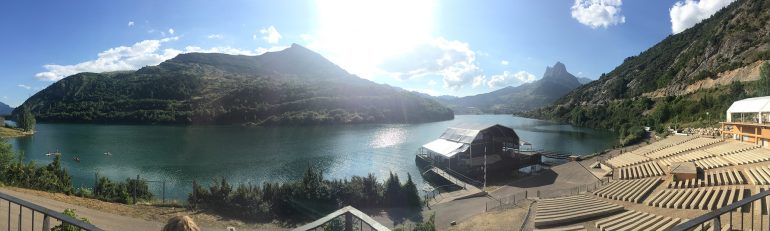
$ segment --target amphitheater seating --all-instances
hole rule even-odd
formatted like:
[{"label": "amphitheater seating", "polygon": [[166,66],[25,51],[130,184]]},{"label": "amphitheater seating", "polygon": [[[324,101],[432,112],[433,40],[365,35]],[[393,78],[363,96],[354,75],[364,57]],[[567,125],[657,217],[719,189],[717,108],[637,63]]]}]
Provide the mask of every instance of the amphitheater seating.
[{"label": "amphitheater seating", "polygon": [[654,161],[648,161],[648,162],[641,164],[622,168],[618,169],[618,174],[619,172],[618,179],[636,179],[652,177],[660,176],[665,175],[665,171]]},{"label": "amphitheater seating", "polygon": [[641,203],[646,196],[656,187],[661,180],[660,178],[644,178],[646,179],[628,180],[617,180],[594,192],[597,195],[606,198],[617,200],[628,201],[630,202]]},{"label": "amphitheater seating", "polygon": [[639,155],[644,155],[670,147],[676,145],[686,142],[693,139],[697,138],[697,136],[670,136],[664,139],[639,148],[632,152]]},{"label": "amphitheater seating", "polygon": [[564,225],[591,218],[600,217],[619,212],[623,210],[623,206],[600,200],[589,195],[572,196],[541,200],[537,205],[537,209],[534,221],[536,227]]},{"label": "amphitheater seating", "polygon": [[762,162],[770,160],[770,149],[758,148],[736,153],[724,155],[721,157],[735,165],[749,164],[754,163]]},{"label": "amphitheater seating", "polygon": [[650,206],[681,209],[693,209],[712,210],[740,200],[752,194],[742,186],[731,186],[729,187],[707,187],[684,189],[669,189],[663,190],[652,196],[647,200],[646,204]]},{"label": "amphitheater seating", "polygon": [[745,151],[758,148],[759,146],[751,144],[740,142],[736,142],[728,141],[718,145],[702,150],[714,155],[726,155]]},{"label": "amphitheater seating", "polygon": [[705,147],[722,141],[720,139],[704,138],[696,138],[683,143],[653,152],[646,155],[646,156],[654,159],[658,159],[672,156],[684,153],[685,152]]},{"label": "amphitheater seating", "polygon": [[707,170],[721,167],[725,167],[731,165],[730,162],[729,162],[725,160],[720,157],[711,157],[699,160],[694,161],[695,165],[701,168],[702,169]]},{"label": "amphitheater seating", "polygon": [[659,162],[664,166],[669,166],[674,163],[681,162],[687,162],[708,158],[713,156],[712,154],[701,150],[695,150],[690,152],[689,152],[660,159]]},{"label": "amphitheater seating", "polygon": [[687,221],[686,219],[674,218],[631,210],[629,210],[620,214],[600,220],[595,223],[596,228],[603,231],[606,230],[666,230],[679,224]]},{"label": "amphitheater seating", "polygon": [[758,166],[744,169],[744,172],[751,183],[755,185],[770,185],[770,166]]},{"label": "amphitheater seating", "polygon": [[650,158],[635,154],[631,153],[626,153],[619,155],[609,159],[605,162],[614,168],[618,168],[633,165],[642,163],[646,162],[650,160]]},{"label": "amphitheater seating", "polygon": [[673,181],[668,184],[668,188],[680,189],[685,188],[691,188],[709,186],[739,185],[748,183],[747,179],[739,170],[733,169],[727,169],[723,170],[705,171],[703,179],[693,179],[681,181]]},{"label": "amphitheater seating", "polygon": [[588,230],[582,225],[575,225],[573,226],[569,226],[553,228],[545,229],[534,229],[534,231],[581,231]]}]

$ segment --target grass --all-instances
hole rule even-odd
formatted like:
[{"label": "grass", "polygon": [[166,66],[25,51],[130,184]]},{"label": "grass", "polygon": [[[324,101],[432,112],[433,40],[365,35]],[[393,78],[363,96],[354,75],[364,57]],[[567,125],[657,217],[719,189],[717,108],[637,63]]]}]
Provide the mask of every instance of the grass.
[{"label": "grass", "polygon": [[3,127],[0,127],[0,138],[5,138],[18,137],[30,135],[30,133],[27,133],[20,130]]}]

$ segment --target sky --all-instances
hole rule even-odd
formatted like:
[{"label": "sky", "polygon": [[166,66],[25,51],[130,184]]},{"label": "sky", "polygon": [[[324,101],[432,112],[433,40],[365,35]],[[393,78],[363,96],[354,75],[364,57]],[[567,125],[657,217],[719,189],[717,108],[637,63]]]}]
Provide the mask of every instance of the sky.
[{"label": "sky", "polygon": [[595,79],[619,65],[624,58],[638,54],[670,35],[684,31],[735,0],[665,0],[647,1],[637,0],[471,1],[449,0],[307,0],[262,1],[248,0],[221,1],[185,0],[150,1],[104,0],[65,1],[12,0],[4,2],[0,13],[0,101],[16,107],[32,95],[64,77],[81,72],[100,72],[135,69],[158,64],[179,54],[190,52],[211,52],[248,55],[256,55],[284,49],[294,43],[310,48],[357,76],[381,83],[434,95],[466,96],[489,92],[508,86],[516,86],[540,79],[546,68],[560,60],[573,75]]}]

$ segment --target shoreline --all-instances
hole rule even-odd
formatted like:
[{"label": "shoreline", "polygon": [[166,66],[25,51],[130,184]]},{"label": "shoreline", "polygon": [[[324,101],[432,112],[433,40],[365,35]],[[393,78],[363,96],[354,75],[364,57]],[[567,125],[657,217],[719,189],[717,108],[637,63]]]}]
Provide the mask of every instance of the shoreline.
[{"label": "shoreline", "polygon": [[8,128],[4,127],[0,127],[0,138],[16,138],[21,137],[30,136],[34,135],[35,131],[29,132],[25,132],[15,129]]}]

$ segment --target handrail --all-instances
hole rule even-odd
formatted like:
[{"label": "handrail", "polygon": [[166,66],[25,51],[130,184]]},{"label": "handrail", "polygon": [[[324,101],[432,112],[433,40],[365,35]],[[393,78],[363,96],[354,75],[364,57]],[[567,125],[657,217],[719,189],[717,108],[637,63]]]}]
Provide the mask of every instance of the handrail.
[{"label": "handrail", "polygon": [[[0,192],[0,198],[9,201],[9,203],[13,203],[18,205],[40,213],[44,214],[45,217],[52,217],[64,223],[76,226],[79,228],[91,231],[101,231],[103,230],[91,224],[89,224],[58,212],[18,198],[4,193]],[[48,222],[47,221],[44,217],[44,222]],[[12,222],[9,219],[8,223]]]},{"label": "handrail", "polygon": [[671,229],[673,231],[684,231],[698,226],[709,221],[716,221],[715,224],[720,224],[719,220],[721,215],[725,214],[742,207],[755,201],[761,199],[770,195],[770,190],[765,190],[749,197],[728,205],[717,209],[683,223],[676,226]]}]

